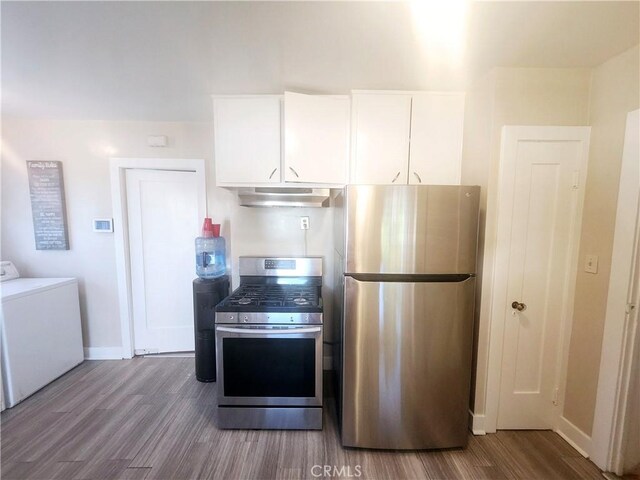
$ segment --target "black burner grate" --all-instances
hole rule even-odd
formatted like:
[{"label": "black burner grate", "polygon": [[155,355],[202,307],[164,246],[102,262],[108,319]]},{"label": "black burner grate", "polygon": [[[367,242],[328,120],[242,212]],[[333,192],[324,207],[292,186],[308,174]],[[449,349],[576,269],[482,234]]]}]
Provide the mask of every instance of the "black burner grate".
[{"label": "black burner grate", "polygon": [[301,286],[293,285],[244,285],[238,289],[228,298],[226,303],[230,306],[240,306],[244,307],[249,306],[284,307],[319,307],[318,287]]}]

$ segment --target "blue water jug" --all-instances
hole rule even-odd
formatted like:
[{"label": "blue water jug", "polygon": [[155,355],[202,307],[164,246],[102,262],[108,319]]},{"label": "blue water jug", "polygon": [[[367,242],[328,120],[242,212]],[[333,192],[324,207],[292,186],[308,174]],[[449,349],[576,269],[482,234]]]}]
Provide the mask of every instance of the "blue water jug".
[{"label": "blue water jug", "polygon": [[200,278],[209,279],[220,277],[226,273],[226,255],[225,242],[224,238],[220,236],[220,224],[212,224],[211,218],[205,218],[201,236],[195,239],[196,259],[196,273]]}]

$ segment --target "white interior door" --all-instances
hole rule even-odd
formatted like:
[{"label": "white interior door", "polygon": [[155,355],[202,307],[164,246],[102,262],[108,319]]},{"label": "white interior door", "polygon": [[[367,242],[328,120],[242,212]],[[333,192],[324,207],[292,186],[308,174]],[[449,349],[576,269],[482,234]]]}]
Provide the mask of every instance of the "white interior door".
[{"label": "white interior door", "polygon": [[[609,331],[614,328],[623,330],[623,341],[614,346],[614,352],[625,352],[619,356],[622,368],[614,369],[602,360],[600,372],[612,372],[619,371],[622,375],[610,375],[618,380],[619,399],[623,413],[618,424],[614,428],[614,446],[613,450],[614,470],[618,475],[640,473],[640,297],[640,109],[629,113],[627,120],[616,221],[616,225],[605,329],[604,343],[610,339]],[[610,322],[610,312],[617,322],[615,326],[606,325]],[[615,445],[616,437],[620,437],[622,446]],[[610,344],[603,348],[603,358],[606,350],[609,354]],[[620,321],[623,317],[622,307],[624,307],[624,321]]]},{"label": "white interior door", "polygon": [[161,170],[128,169],[126,173],[127,207],[128,219],[134,342],[135,354],[189,351],[194,350],[194,333],[192,291],[192,281],[195,275],[195,263],[194,238],[198,235],[200,220],[197,174],[193,172]]},{"label": "white interior door", "polygon": [[629,299],[630,301],[627,308],[628,314],[628,343],[630,347],[628,363],[628,391],[623,393],[626,409],[622,424],[622,437],[623,443],[620,454],[620,464],[617,469],[617,474],[640,474],[640,335],[638,307],[640,300],[640,248],[636,249],[634,286]]},{"label": "white interior door", "polygon": [[497,429],[549,429],[554,427],[562,332],[569,305],[568,285],[573,281],[572,246],[582,197],[579,193],[586,163],[586,144],[588,140],[588,128],[564,127],[505,127],[503,134],[502,174],[499,201],[500,216],[498,249],[502,249],[506,261],[499,266],[506,274],[506,297],[495,312],[504,319],[500,393]]},{"label": "white interior door", "polygon": [[640,296],[640,109],[629,113],[627,117],[619,185],[616,217],[601,355],[600,370],[592,434],[592,445],[590,456],[593,462],[604,471],[612,471],[619,475],[630,472],[640,465],[640,327],[638,315]]}]

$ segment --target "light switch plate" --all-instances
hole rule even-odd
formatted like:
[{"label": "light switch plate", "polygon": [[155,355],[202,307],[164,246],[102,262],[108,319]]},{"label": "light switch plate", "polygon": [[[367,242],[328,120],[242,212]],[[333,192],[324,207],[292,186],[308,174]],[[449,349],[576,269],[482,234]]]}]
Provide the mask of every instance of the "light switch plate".
[{"label": "light switch plate", "polygon": [[594,255],[590,255],[588,254],[585,258],[585,264],[584,268],[585,272],[590,273],[596,274],[598,270],[598,256]]}]

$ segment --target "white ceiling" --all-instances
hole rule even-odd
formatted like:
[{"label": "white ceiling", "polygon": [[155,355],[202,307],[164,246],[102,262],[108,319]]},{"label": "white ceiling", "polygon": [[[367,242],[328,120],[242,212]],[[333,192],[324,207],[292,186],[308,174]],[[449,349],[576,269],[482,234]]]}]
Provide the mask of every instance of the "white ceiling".
[{"label": "white ceiling", "polygon": [[279,93],[285,89],[313,93],[345,93],[352,89],[461,89],[472,78],[496,66],[541,67],[592,67],[639,43],[639,2],[479,2],[471,5],[467,35],[467,53],[463,68],[454,68],[432,60],[415,30],[409,3],[323,2],[1,2],[2,114],[75,118],[161,120],[209,120],[211,113],[210,94]]}]

